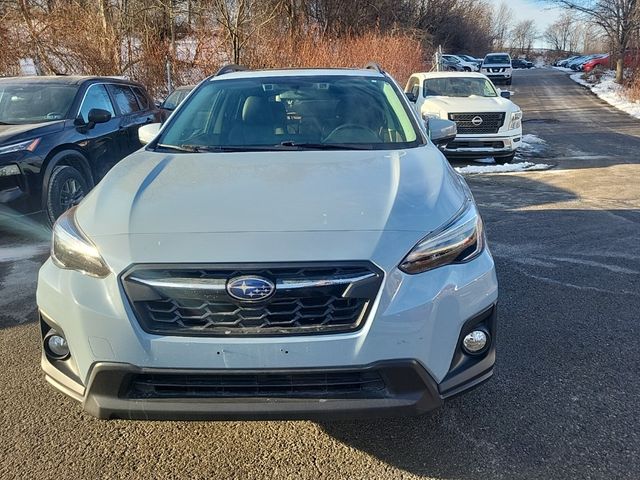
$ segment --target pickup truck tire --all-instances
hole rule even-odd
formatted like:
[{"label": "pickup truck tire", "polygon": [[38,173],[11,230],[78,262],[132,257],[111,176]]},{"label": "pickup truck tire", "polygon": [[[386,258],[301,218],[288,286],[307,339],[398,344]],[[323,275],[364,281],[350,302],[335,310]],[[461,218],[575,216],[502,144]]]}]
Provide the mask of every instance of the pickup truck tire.
[{"label": "pickup truck tire", "polygon": [[57,166],[54,169],[49,180],[45,202],[45,210],[51,226],[60,215],[73,206],[77,205],[89,191],[90,187],[85,177],[76,168],[69,166]]},{"label": "pickup truck tire", "polygon": [[506,85],[510,86],[511,84],[512,86],[512,79],[510,78],[506,81]]},{"label": "pickup truck tire", "polygon": [[494,157],[495,162],[498,164],[505,164],[509,163],[514,159],[515,155],[515,153],[512,154],[507,156],[499,157]]}]

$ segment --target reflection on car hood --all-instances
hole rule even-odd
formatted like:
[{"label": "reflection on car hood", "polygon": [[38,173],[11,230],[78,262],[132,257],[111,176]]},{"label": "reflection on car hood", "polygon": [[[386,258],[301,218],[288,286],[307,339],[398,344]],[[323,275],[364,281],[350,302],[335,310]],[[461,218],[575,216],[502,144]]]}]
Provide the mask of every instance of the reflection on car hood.
[{"label": "reflection on car hood", "polygon": [[400,231],[429,232],[441,226],[455,214],[464,202],[465,194],[459,179],[438,150],[432,144],[424,147],[397,151],[303,151],[181,154],[156,153],[142,150],[121,161],[84,200],[78,210],[78,224],[90,236],[122,234],[277,232],[362,231]]},{"label": "reflection on car hood", "polygon": [[63,130],[64,120],[60,121],[57,121],[33,124],[9,125],[4,125],[0,124],[0,145],[15,143],[23,140],[27,140],[42,135]]},{"label": "reflection on car hood", "polygon": [[508,99],[501,97],[456,97],[434,96],[426,99],[422,108],[422,112],[438,112],[442,111],[449,112],[468,112],[472,113],[479,112],[501,112],[517,110],[517,107]]}]

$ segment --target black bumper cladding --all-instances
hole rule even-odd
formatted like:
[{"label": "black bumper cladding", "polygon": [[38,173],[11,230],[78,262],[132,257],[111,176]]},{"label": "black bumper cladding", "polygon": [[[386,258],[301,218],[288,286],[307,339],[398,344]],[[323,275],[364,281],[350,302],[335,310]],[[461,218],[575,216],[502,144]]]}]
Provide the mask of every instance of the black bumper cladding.
[{"label": "black bumper cladding", "polygon": [[[477,386],[492,377],[495,358],[496,310],[494,306],[466,321],[461,330],[458,345],[454,353],[449,371],[441,383],[437,384],[421,364],[411,359],[383,361],[359,367],[319,368],[268,370],[221,370],[141,368],[129,364],[100,362],[93,365],[85,389],[78,383],[78,391],[83,391],[82,402],[85,411],[100,419],[178,420],[331,420],[354,418],[418,415],[441,406],[445,400]],[[461,351],[460,342],[467,333],[479,328],[490,334],[491,344],[487,351],[480,356],[470,356]],[[68,393],[52,374],[56,367],[44,357],[43,366],[50,382],[61,391]]]}]

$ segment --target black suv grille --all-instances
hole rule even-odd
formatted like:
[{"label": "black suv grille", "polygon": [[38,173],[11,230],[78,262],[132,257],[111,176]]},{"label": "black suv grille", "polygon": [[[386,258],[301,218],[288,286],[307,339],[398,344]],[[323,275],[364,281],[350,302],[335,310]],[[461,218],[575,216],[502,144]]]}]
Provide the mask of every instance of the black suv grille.
[{"label": "black suv grille", "polygon": [[247,397],[328,398],[363,397],[368,398],[385,396],[385,382],[377,371],[356,371],[354,372],[322,372],[318,373],[272,374],[140,374],[132,377],[125,395],[129,398],[232,398]]},{"label": "black suv grille", "polygon": [[449,113],[449,120],[454,121],[457,126],[457,134],[487,134],[498,133],[499,129],[503,126],[505,118],[505,112],[489,112],[487,113]]},{"label": "black suv grille", "polygon": [[[137,266],[122,277],[123,287],[142,327],[146,332],[163,335],[194,336],[280,335],[349,332],[361,327],[382,282],[382,272],[367,263],[326,267],[317,265],[236,267],[225,266],[169,267]],[[239,300],[229,295],[226,287],[229,280],[242,276],[255,276],[269,280],[275,285],[275,293],[263,301]]]}]

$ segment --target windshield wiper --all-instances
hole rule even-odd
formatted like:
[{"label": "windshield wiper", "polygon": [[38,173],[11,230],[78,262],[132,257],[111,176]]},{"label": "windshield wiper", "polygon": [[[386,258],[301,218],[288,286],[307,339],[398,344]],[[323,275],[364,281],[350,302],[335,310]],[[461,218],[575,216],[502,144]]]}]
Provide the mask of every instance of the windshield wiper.
[{"label": "windshield wiper", "polygon": [[280,146],[287,147],[291,147],[303,149],[326,150],[370,150],[364,146],[357,146],[349,144],[327,143],[314,143],[304,142],[284,141],[280,143]]},{"label": "windshield wiper", "polygon": [[209,146],[203,145],[184,144],[180,145],[157,144],[156,148],[160,148],[189,153],[225,152],[237,152],[260,151],[273,151],[278,149],[274,146],[235,146],[213,145]]}]

